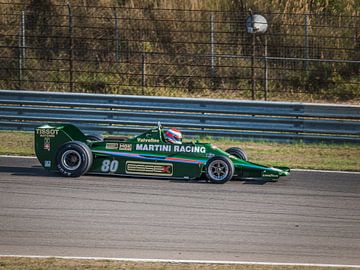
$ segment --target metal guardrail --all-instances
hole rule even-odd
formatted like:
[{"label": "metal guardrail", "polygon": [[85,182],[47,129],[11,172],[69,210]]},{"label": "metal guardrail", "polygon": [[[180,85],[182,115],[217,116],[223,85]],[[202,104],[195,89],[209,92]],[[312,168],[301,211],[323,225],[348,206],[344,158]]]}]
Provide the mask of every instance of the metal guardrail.
[{"label": "metal guardrail", "polygon": [[165,126],[173,126],[181,128],[186,135],[193,135],[216,136],[261,139],[272,139],[286,141],[302,140],[307,141],[323,141],[360,143],[360,106],[354,105],[343,105],[273,102],[242,101],[159,97],[120,95],[108,95],[73,93],[3,90],[0,93],[0,125],[2,130],[29,130],[41,124],[48,122],[63,122],[75,124],[86,132],[130,133],[136,133],[153,126],[159,121]]}]

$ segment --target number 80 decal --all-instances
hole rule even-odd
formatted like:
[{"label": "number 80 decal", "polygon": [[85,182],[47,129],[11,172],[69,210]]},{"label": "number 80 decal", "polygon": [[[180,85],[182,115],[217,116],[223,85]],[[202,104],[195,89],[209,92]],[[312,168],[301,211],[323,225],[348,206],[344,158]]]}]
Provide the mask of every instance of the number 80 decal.
[{"label": "number 80 decal", "polygon": [[101,168],[102,173],[103,172],[113,172],[113,173],[117,171],[119,164],[120,163],[116,160],[103,160]]}]

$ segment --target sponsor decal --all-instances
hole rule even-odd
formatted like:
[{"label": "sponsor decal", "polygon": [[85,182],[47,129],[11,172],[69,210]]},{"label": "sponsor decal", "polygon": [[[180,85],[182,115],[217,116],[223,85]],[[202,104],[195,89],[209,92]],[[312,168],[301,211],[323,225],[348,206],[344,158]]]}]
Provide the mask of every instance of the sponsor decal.
[{"label": "sponsor decal", "polygon": [[106,149],[117,150],[119,146],[119,144],[117,143],[106,143],[105,147]]},{"label": "sponsor decal", "polygon": [[49,137],[45,137],[44,140],[44,150],[46,150],[50,151],[51,143],[50,138]]},{"label": "sponsor decal", "polygon": [[205,163],[201,160],[197,160],[180,158],[172,157],[168,157],[161,155],[155,156],[152,154],[137,154],[124,152],[106,151],[96,150],[91,151],[94,153],[105,154],[113,156],[129,157],[141,159],[145,159],[156,160],[165,161],[176,162],[194,164],[202,164]]},{"label": "sponsor decal", "polygon": [[151,138],[137,138],[138,143],[139,142],[146,143],[159,143],[160,141],[159,139]]},{"label": "sponsor decal", "polygon": [[136,144],[136,147],[135,145],[137,151],[143,151],[164,152],[168,152],[189,153],[201,153],[205,154],[207,149],[203,146],[185,145],[175,145],[167,144],[163,145],[157,144]]},{"label": "sponsor decal", "polygon": [[120,143],[118,149],[122,151],[132,151],[132,146],[133,145],[129,144]]},{"label": "sponsor decal", "polygon": [[45,160],[44,163],[44,167],[49,168],[47,167],[51,167],[51,161],[49,160]]},{"label": "sponsor decal", "polygon": [[164,152],[171,152],[172,150],[172,148],[170,144],[166,145],[162,145],[144,144],[136,144],[136,150],[139,151],[147,151]]},{"label": "sponsor decal", "polygon": [[71,175],[71,173],[67,171],[64,170],[60,164],[59,162],[56,166],[59,172],[62,174],[70,177]]},{"label": "sponsor decal", "polygon": [[172,176],[173,174],[173,165],[170,163],[147,162],[145,162],[127,161],[126,164],[126,173],[129,174],[139,174],[143,175],[162,176]]},{"label": "sponsor decal", "polygon": [[263,172],[262,175],[262,177],[277,178],[279,177],[279,175],[271,173]]},{"label": "sponsor decal", "polygon": [[50,137],[52,138],[57,136],[59,132],[59,130],[57,129],[43,128],[40,128],[36,129],[36,134],[40,136],[41,137]]}]

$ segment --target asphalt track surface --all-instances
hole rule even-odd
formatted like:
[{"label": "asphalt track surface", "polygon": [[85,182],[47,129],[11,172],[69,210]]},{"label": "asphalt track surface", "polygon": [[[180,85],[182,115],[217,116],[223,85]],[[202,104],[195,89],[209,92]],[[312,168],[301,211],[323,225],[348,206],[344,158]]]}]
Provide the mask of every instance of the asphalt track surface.
[{"label": "asphalt track surface", "polygon": [[352,174],[313,172],[292,172],[290,177],[282,178],[277,182],[234,181],[221,185],[182,181],[98,176],[85,176],[75,179],[65,178],[46,172],[35,159],[8,158],[0,157],[0,254],[6,255],[84,256],[159,259],[218,260],[292,263],[303,263],[360,265],[360,174]]}]

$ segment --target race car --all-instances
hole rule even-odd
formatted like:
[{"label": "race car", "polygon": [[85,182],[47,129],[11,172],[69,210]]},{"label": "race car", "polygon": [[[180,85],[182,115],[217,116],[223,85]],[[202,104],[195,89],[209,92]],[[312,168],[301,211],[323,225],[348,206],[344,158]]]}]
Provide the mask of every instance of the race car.
[{"label": "race car", "polygon": [[290,169],[286,167],[268,167],[249,162],[246,154],[241,148],[232,147],[224,151],[210,143],[190,142],[183,142],[181,132],[174,128],[163,128],[160,123],[156,127],[131,138],[109,136],[104,138],[86,135],[74,125],[68,124],[46,124],[35,128],[35,150],[37,158],[45,169],[58,172],[62,175],[68,177],[78,177],[84,174],[96,174],[164,178],[187,179],[204,179],[212,183],[222,184],[232,179],[260,178],[270,180],[289,175]]}]

